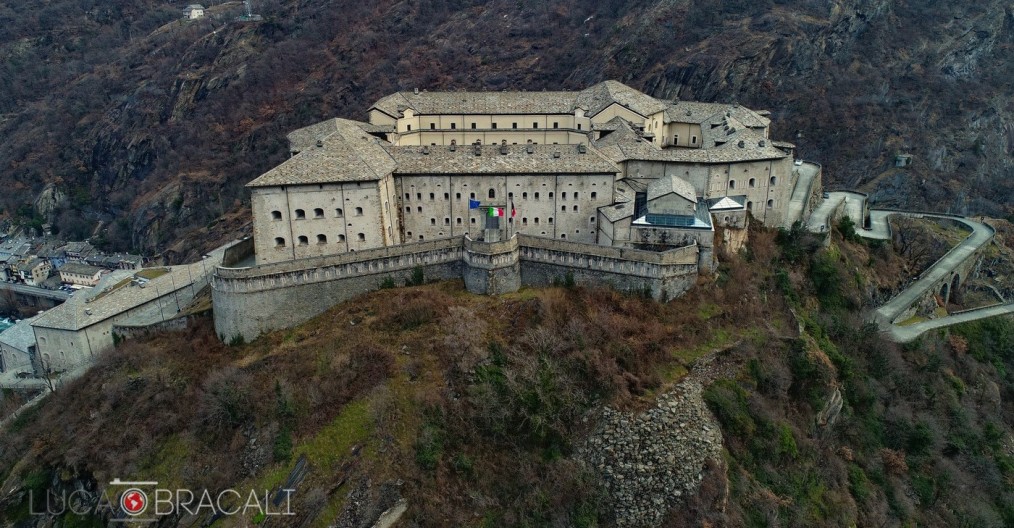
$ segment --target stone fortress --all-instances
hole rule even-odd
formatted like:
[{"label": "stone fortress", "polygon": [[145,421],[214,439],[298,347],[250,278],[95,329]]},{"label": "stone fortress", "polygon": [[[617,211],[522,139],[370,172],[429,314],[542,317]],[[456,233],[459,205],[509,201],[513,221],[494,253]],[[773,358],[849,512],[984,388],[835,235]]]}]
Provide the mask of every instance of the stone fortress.
[{"label": "stone fortress", "polygon": [[262,332],[300,324],[337,303],[391,281],[402,282],[420,267],[427,278],[463,278],[470,292],[498,294],[572,277],[577,282],[608,282],[621,289],[648,291],[659,300],[677,297],[693,285],[698,274],[715,270],[715,233],[732,246],[742,243],[750,217],[771,226],[785,226],[806,216],[820,196],[820,166],[793,162],[793,145],[769,138],[770,114],[739,105],[659,100],[612,80],[575,92],[399,92],[380,99],[369,110],[369,123],[335,118],[289,133],[291,158],[249,183],[253,216],[252,258],[218,267],[213,282],[216,330],[223,339],[254,338]]}]

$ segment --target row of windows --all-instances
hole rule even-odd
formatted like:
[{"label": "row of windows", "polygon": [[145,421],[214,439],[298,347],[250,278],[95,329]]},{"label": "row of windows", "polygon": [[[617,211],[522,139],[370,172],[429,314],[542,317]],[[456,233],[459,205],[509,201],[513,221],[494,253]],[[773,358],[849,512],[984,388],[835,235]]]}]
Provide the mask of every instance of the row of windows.
[{"label": "row of windows", "polygon": [[[323,219],[325,214],[323,208],[315,208],[313,211],[313,218],[318,219]],[[299,220],[307,218],[305,209],[295,209],[295,219]],[[271,212],[272,220],[281,220],[283,215],[280,210],[275,210]],[[335,208],[335,217],[339,218],[345,216],[342,208]],[[355,207],[355,216],[363,216],[363,208],[359,207]]]},{"label": "row of windows", "polygon": [[[489,189],[487,195],[488,199],[496,199],[496,189]],[[571,197],[575,200],[579,200],[579,192],[573,192]],[[423,193],[416,193],[416,200],[423,200]],[[405,193],[405,201],[411,201],[411,193]],[[431,201],[436,199],[436,193],[428,193]],[[591,199],[597,199],[597,192],[590,192]],[[567,200],[567,192],[561,192],[561,199]],[[444,200],[449,200],[450,194],[445,192],[443,195]],[[522,199],[528,199],[528,192],[522,193]],[[534,199],[539,199],[540,195],[538,192],[534,192]],[[460,193],[456,193],[456,199],[461,200],[462,194]],[[468,196],[474,200],[476,196],[474,192]],[[551,192],[547,195],[551,200],[555,194]],[[512,192],[507,195],[512,199],[514,198],[514,193]]]},{"label": "row of windows", "polygon": [[[433,122],[432,121],[429,125],[430,130],[437,130],[437,123]],[[492,121],[491,125],[491,129],[498,129],[498,123]],[[533,121],[532,128],[535,129],[539,129],[539,123]],[[552,127],[554,129],[559,129],[559,122],[553,122]],[[518,129],[518,122],[512,122],[512,129]],[[456,123],[450,123],[450,129],[456,130]],[[477,129],[477,123],[473,122],[471,124],[471,129]],[[407,127],[407,131],[412,131],[412,126],[410,123]],[[582,131],[582,125],[577,123],[577,129]]]},{"label": "row of windows", "polygon": [[[774,201],[773,199],[769,199],[766,203],[766,208],[770,209],[774,207]],[[752,201],[748,201],[746,205],[746,208],[751,211],[753,210],[753,203]],[[728,217],[726,217],[726,220],[728,220]]]},{"label": "row of windows", "polygon": [[[315,236],[317,245],[323,245],[328,243],[327,235],[319,234]],[[305,246],[309,245],[309,237],[305,236],[297,236],[297,246]],[[286,240],[282,237],[278,237],[274,238],[275,246],[279,248],[286,247]],[[343,234],[339,234],[336,239],[340,243],[344,243],[347,237]],[[359,241],[366,241],[365,233],[358,233],[357,237]]]},{"label": "row of windows", "polygon": [[[756,178],[750,178],[748,182],[748,188],[756,188]],[[772,176],[769,181],[769,185],[773,187],[776,185],[777,179],[776,177]],[[735,180],[729,180],[729,189],[736,189],[736,184]]]}]

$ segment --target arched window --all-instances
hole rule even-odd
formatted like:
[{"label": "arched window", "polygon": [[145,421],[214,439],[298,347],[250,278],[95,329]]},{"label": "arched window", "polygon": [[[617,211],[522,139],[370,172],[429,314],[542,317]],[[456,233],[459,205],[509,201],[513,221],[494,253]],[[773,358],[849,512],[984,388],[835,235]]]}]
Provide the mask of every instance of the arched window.
[{"label": "arched window", "polygon": [[537,217],[534,218],[534,223],[535,225],[539,225],[539,218]]},{"label": "arched window", "polygon": [[561,198],[564,200],[568,199],[567,198],[567,194],[568,193],[564,192],[561,194]]},{"label": "arched window", "polygon": [[355,211],[356,216],[362,216],[363,214],[363,208],[361,207],[357,207],[356,206]]},{"label": "arched window", "polygon": [[435,198],[435,193],[429,193],[429,196],[430,200],[434,200]]},{"label": "arched window", "polygon": [[444,221],[444,225],[450,225],[450,219],[449,217],[445,217]]},{"label": "arched window", "polygon": [[562,239],[566,239],[566,235],[565,233],[561,233],[560,238]]},{"label": "arched window", "polygon": [[774,201],[773,199],[769,199],[767,202],[767,208],[770,209],[774,206]]},{"label": "arched window", "polygon": [[528,221],[527,217],[523,217],[522,220],[522,225],[527,227]]},{"label": "arched window", "polygon": [[539,200],[540,197],[538,192],[535,192],[534,194],[534,198],[535,200]]},{"label": "arched window", "polygon": [[339,208],[337,208],[335,209],[336,217],[343,217],[343,209]]},{"label": "arched window", "polygon": [[308,245],[308,237],[306,236],[299,236],[298,239],[298,245],[300,246],[304,246]]},{"label": "arched window", "polygon": [[578,212],[578,205],[574,205],[573,204],[572,209],[574,212]]},{"label": "arched window", "polygon": [[286,243],[284,238],[280,237],[277,237],[273,240],[275,240],[275,246],[278,247],[285,247]]},{"label": "arched window", "polygon": [[755,188],[756,186],[756,181],[754,178],[750,178],[748,183],[750,188]]},{"label": "arched window", "polygon": [[561,212],[566,212],[566,205],[561,205]]},{"label": "arched window", "polygon": [[318,234],[317,237],[317,243],[320,244],[325,244],[327,243],[327,239],[326,235],[322,234]]},{"label": "arched window", "polygon": [[547,220],[548,224],[552,225],[554,223],[554,219],[553,217],[549,217]]},{"label": "arched window", "polygon": [[302,209],[296,209],[295,212],[296,219],[305,219],[305,211]]},{"label": "arched window", "polygon": [[346,238],[344,234],[339,234],[338,237],[338,241],[342,243],[346,242]]},{"label": "arched window", "polygon": [[458,217],[456,219],[456,223],[457,225],[461,225],[462,223],[462,218]]},{"label": "arched window", "polygon": [[431,225],[436,225],[436,220],[435,218],[431,218]]},{"label": "arched window", "polygon": [[752,207],[753,205],[752,201],[748,201],[746,205],[748,210],[752,211]]},{"label": "arched window", "polygon": [[769,184],[770,182],[770,186],[775,186],[777,180],[775,176],[772,176],[770,179]]},{"label": "arched window", "polygon": [[488,198],[491,199],[495,199],[495,190],[491,188],[488,192]]},{"label": "arched window", "polygon": [[735,189],[736,185],[734,184],[736,184],[735,180],[730,180],[729,183],[729,189]]},{"label": "arched window", "polygon": [[527,200],[528,198],[528,194],[527,192],[523,192],[522,194],[522,198],[523,200]]},{"label": "arched window", "polygon": [[365,234],[363,233],[358,233],[357,237],[359,241],[365,241],[366,239]]},{"label": "arched window", "polygon": [[282,219],[282,215],[280,211],[275,210],[271,212],[271,216],[273,220],[280,220]]},{"label": "arched window", "polygon": [[320,219],[324,218],[324,210],[321,208],[315,208],[314,211],[314,217]]}]

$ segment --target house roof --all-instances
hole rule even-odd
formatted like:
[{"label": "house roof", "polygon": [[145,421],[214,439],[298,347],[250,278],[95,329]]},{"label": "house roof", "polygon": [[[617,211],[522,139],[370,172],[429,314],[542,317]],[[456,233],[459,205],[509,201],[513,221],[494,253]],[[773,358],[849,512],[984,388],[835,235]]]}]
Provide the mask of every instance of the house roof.
[{"label": "house roof", "polygon": [[696,192],[692,184],[676,176],[669,176],[656,179],[649,184],[647,190],[647,199],[650,201],[662,196],[669,194],[674,193],[688,200],[693,203],[697,202]]},{"label": "house roof", "polygon": [[44,314],[37,315],[20,321],[0,333],[0,342],[22,352],[27,353],[29,347],[36,344],[35,334],[31,324]]},{"label": "house roof", "polygon": [[710,199],[708,201],[708,207],[710,211],[717,211],[740,210],[745,209],[746,197],[745,195],[743,196],[727,196]]},{"label": "house roof", "polygon": [[518,92],[514,91],[496,92],[397,92],[380,99],[370,107],[395,117],[401,117],[406,109],[412,109],[415,113],[425,115],[448,114],[489,114],[493,115],[518,114],[573,114],[577,108],[584,108],[586,116],[593,116],[615,103],[626,107],[643,116],[662,111],[667,107],[665,103],[616,81],[608,80],[578,92],[555,91],[539,92]]},{"label": "house roof", "polygon": [[97,273],[104,271],[104,269],[86,264],[77,263],[73,262],[69,262],[60,267],[59,271],[62,272],[72,273],[80,275],[93,276]]},{"label": "house roof", "polygon": [[[248,187],[256,187],[354,181],[375,181],[392,172],[396,166],[394,160],[381,145],[381,140],[369,134],[363,127],[364,123],[343,119],[335,119],[321,124],[321,136],[313,142],[313,146],[304,150],[247,184]],[[334,131],[328,133],[325,129],[334,125]]]},{"label": "house roof", "polygon": [[[384,146],[398,165],[394,173],[401,175],[412,174],[573,174],[581,173],[602,174],[614,174],[620,171],[617,166],[590,148],[581,153],[578,145],[484,145],[479,147],[480,155],[475,155],[475,145],[455,146],[453,152],[450,146],[410,146],[402,147],[385,144]],[[506,149],[506,154],[501,153],[502,148]]]}]

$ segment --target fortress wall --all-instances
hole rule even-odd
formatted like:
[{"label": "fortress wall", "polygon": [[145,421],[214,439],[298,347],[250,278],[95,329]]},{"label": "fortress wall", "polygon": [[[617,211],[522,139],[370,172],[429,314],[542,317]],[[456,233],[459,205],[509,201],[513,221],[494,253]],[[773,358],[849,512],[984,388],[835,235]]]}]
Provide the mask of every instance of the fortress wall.
[{"label": "fortress wall", "polygon": [[526,286],[542,287],[564,281],[569,273],[577,284],[601,285],[608,284],[617,289],[627,291],[641,291],[648,288],[654,298],[665,301],[682,295],[695,283],[698,273],[698,248],[694,246],[680,248],[660,253],[638,250],[590,245],[529,237],[522,237],[520,250],[521,264],[521,283]]},{"label": "fortress wall", "polygon": [[[460,238],[419,243],[334,256],[245,269],[218,268],[213,285],[213,299],[216,333],[226,341],[240,335],[248,342],[264,332],[296,326],[320,314],[336,304],[377,289],[389,278],[397,285],[404,285],[418,266],[423,269],[426,280],[459,279],[462,275],[462,244]],[[266,273],[261,268],[273,268]]]},{"label": "fortress wall", "polygon": [[399,286],[411,278],[415,267],[422,267],[427,280],[464,279],[469,291],[492,294],[516,291],[520,285],[545,286],[564,279],[570,273],[578,284],[609,284],[621,290],[638,291],[649,289],[656,299],[668,300],[680,296],[695,283],[698,272],[698,246],[691,246],[660,252],[611,247],[517,234],[510,240],[489,244],[471,241],[465,237],[430,241],[248,268],[218,268],[212,285],[216,333],[227,342],[239,335],[248,341],[265,332],[296,326],[316,316],[337,304],[376,289],[389,277]]}]

